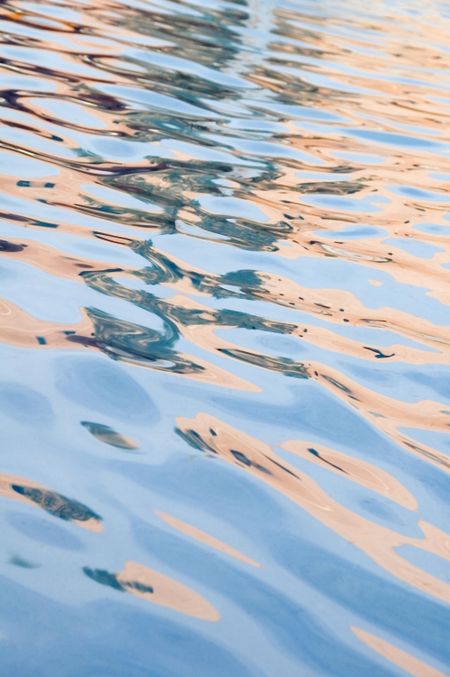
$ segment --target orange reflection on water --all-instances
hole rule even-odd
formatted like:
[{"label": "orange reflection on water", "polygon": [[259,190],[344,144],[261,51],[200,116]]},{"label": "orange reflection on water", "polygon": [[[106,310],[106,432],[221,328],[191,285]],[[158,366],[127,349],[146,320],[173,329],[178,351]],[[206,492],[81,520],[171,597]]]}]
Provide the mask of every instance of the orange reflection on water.
[{"label": "orange reflection on water", "polygon": [[302,286],[292,280],[261,273],[261,288],[256,290],[254,295],[263,298],[267,297],[281,305],[289,306],[320,316],[328,322],[341,324],[345,322],[357,326],[376,328],[393,331],[403,337],[407,337],[441,351],[448,357],[450,356],[450,341],[447,328],[433,323],[421,317],[392,308],[386,307],[379,309],[368,309],[349,291],[337,289],[315,289]]},{"label": "orange reflection on water", "polygon": [[[239,345],[230,342],[216,335],[218,325],[214,323],[214,315],[208,307],[181,295],[170,299],[171,304],[204,311],[203,320],[210,316],[210,321],[206,323],[179,324],[180,332],[193,343],[210,352],[219,352],[222,357],[242,360],[282,372],[296,369],[306,377],[317,381],[328,390],[354,408],[374,426],[390,436],[399,444],[408,450],[450,471],[450,462],[444,453],[416,442],[398,431],[403,427],[413,427],[428,430],[447,432],[449,427],[448,413],[439,402],[430,401],[408,402],[384,395],[361,384],[326,364],[311,362],[290,363],[288,367],[279,359],[240,349]],[[306,340],[309,335],[302,326],[295,329],[294,335]],[[318,303],[316,312],[328,313],[327,306]],[[313,344],[317,328],[313,327],[311,333],[311,341]],[[323,338],[326,334],[319,328],[316,333]],[[256,390],[257,386],[253,386],[247,381],[247,388]],[[445,330],[441,328],[442,338],[446,337]],[[290,333],[288,325],[285,333]],[[232,380],[238,379],[233,375]],[[394,317],[394,311],[390,311]]]},{"label": "orange reflection on water", "polygon": [[302,441],[292,440],[282,444],[283,449],[321,467],[325,467],[329,471],[351,480],[395,502],[409,510],[417,510],[417,502],[414,496],[391,474],[376,466],[338,451]]},{"label": "orange reflection on water", "polygon": [[398,431],[402,427],[436,431],[449,432],[449,412],[438,402],[423,400],[416,402],[407,402],[384,395],[352,380],[331,367],[313,363],[308,364],[314,378],[334,394],[343,399],[373,425],[392,437],[396,442],[408,450],[450,472],[450,461],[444,453],[417,442]]},{"label": "orange reflection on water", "polygon": [[81,337],[84,341],[78,341],[82,346],[90,347],[92,342],[93,326],[89,317],[83,313],[83,319],[77,324],[60,324],[39,319],[26,312],[8,300],[0,298],[0,342],[21,347],[34,348],[38,347],[42,349],[49,348],[59,348],[74,349],[74,342],[69,341],[70,336]]},{"label": "orange reflection on water", "polygon": [[365,644],[391,662],[401,668],[414,677],[446,677],[446,674],[434,668],[425,662],[381,638],[357,627],[351,627],[354,634]]},{"label": "orange reflection on water", "polygon": [[[214,454],[231,464],[252,475],[288,498],[337,534],[360,549],[382,568],[409,584],[443,601],[450,602],[450,585],[435,577],[398,554],[397,549],[406,544],[450,560],[450,535],[419,518],[417,525],[425,536],[422,538],[409,537],[367,519],[340,504],[326,493],[318,483],[274,453],[271,447],[261,441],[242,432],[205,413],[200,413],[194,419],[178,418],[177,423],[181,434],[202,450]],[[402,502],[409,493],[404,488],[396,502]],[[393,490],[398,484],[394,477],[388,483]],[[386,474],[382,473],[379,482],[386,482]],[[348,480],[354,479],[348,474]]]},{"label": "orange reflection on water", "polygon": [[258,568],[262,566],[234,548],[224,543],[213,536],[183,521],[163,512],[156,511],[156,515],[162,520],[180,532],[214,549],[224,553],[249,565]]},{"label": "orange reflection on water", "polygon": [[82,259],[73,256],[62,254],[59,250],[37,242],[23,239],[19,240],[9,239],[8,243],[17,249],[13,251],[7,252],[7,258],[12,258],[31,265],[59,278],[63,278],[82,283],[81,271],[100,270],[110,268],[117,268],[117,265],[106,262],[102,262],[88,259]]},{"label": "orange reflection on water", "polygon": [[176,611],[200,620],[213,622],[220,620],[220,614],[206,599],[185,585],[146,566],[128,560],[122,570],[115,576],[127,592],[150,602]]},{"label": "orange reflection on water", "polygon": [[103,530],[101,518],[86,506],[76,501],[49,490],[37,483],[17,476],[2,474],[0,478],[0,496],[16,501],[39,507],[48,513],[63,520],[72,522],[87,530],[98,533]]},{"label": "orange reflection on water", "polygon": [[[72,349],[80,346],[84,349],[103,350],[102,340],[97,340],[95,327],[89,315],[85,309],[80,309],[83,317],[79,323],[71,324],[60,324],[43,320],[36,318],[9,301],[0,298],[0,343],[30,348],[49,349],[55,348]],[[195,357],[195,364],[199,371],[186,374],[192,379],[226,388],[231,388],[244,391],[257,391],[258,387],[247,380],[243,379],[220,367],[199,357]],[[152,362],[145,363],[139,362],[140,366],[155,368]],[[122,356],[122,360],[135,363],[131,357]],[[186,361],[194,360],[186,355]]]}]

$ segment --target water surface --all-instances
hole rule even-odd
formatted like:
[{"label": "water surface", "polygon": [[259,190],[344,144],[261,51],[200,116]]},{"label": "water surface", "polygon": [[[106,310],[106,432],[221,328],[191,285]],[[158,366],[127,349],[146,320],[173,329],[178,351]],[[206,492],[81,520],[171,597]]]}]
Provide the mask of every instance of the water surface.
[{"label": "water surface", "polygon": [[77,0],[7,0],[0,4],[0,491],[2,544],[0,562],[0,675],[26,677],[199,677],[440,676],[448,674],[450,639],[449,431],[450,177],[450,10],[446,2],[267,0]]}]

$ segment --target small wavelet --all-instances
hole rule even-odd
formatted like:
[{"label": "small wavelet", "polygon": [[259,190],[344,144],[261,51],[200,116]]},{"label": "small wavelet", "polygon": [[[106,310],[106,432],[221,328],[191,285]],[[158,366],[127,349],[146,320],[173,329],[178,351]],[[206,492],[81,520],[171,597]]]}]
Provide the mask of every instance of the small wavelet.
[{"label": "small wavelet", "polygon": [[450,98],[450,11],[442,0],[314,3],[309,0],[92,0],[6,0],[0,4],[0,513],[4,551],[0,566],[0,646],[2,675],[75,677],[113,675],[341,677],[444,676],[450,663],[449,641],[450,299]]}]

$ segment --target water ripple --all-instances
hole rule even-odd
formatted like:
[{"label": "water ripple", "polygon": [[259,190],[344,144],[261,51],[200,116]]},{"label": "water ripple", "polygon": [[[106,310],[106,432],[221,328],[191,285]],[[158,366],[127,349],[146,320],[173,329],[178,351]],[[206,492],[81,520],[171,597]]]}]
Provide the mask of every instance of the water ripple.
[{"label": "water ripple", "polygon": [[86,675],[343,675],[445,675],[449,665],[450,535],[448,528],[450,383],[450,192],[449,12],[446,3],[395,0],[364,6],[351,0],[318,5],[304,0],[106,0],[69,5],[66,0],[7,0],[0,5],[0,394],[2,535],[0,642],[4,674],[80,677]]}]

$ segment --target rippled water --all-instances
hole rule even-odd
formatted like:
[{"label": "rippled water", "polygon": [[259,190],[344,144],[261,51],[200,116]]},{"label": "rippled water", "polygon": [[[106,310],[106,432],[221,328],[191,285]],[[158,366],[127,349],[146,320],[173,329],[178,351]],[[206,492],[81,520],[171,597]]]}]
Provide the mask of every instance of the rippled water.
[{"label": "rippled water", "polygon": [[251,0],[186,2],[165,0],[6,1],[0,4],[1,49],[0,404],[1,456],[0,675],[22,677],[335,676],[445,675],[450,652],[449,419],[449,352],[450,7],[439,0],[394,2]]}]

